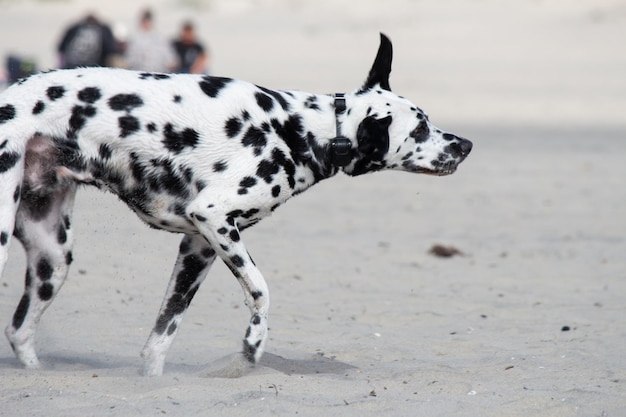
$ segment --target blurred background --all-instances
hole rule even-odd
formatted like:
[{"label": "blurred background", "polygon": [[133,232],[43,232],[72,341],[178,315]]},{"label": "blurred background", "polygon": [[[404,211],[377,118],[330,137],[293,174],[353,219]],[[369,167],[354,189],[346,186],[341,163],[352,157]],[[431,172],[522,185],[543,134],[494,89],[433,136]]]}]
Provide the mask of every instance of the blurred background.
[{"label": "blurred background", "polygon": [[137,32],[141,13],[148,7],[153,13],[154,27],[164,38],[175,40],[183,22],[190,21],[194,24],[198,40],[207,48],[210,73],[246,79],[272,88],[307,90],[320,93],[353,90],[364,78],[377,48],[379,30],[391,36],[396,52],[391,86],[424,108],[441,123],[561,126],[583,127],[600,126],[625,128],[626,90],[626,0],[386,0],[360,0],[161,0],[134,2],[111,0],[103,2],[84,0],[0,0],[0,57],[16,56],[43,69],[59,66],[58,48],[64,30],[90,13],[110,26],[119,42],[126,42]]}]

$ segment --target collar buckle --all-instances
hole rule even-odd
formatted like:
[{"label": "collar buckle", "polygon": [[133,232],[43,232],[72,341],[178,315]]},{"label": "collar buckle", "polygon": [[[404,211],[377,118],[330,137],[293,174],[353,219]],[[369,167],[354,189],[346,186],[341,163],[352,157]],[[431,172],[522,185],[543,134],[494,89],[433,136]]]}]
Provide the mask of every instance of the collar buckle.
[{"label": "collar buckle", "polygon": [[347,137],[340,135],[340,129],[338,120],[338,116],[346,110],[345,93],[336,93],[334,102],[336,123],[336,137],[330,140],[330,159],[332,164],[339,167],[343,167],[349,165],[352,160],[352,142]]}]

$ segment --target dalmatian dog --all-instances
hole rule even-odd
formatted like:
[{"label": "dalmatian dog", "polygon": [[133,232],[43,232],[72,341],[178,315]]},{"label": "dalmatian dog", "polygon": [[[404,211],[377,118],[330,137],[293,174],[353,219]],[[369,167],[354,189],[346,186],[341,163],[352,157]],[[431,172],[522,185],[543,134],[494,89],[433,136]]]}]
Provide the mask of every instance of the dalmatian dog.
[{"label": "dalmatian dog", "polygon": [[143,349],[144,375],[162,375],[166,355],[186,310],[217,256],[227,265],[241,285],[251,314],[243,342],[243,357],[253,364],[261,358],[268,335],[269,292],[265,279],[250,257],[241,237],[241,231],[260,221],[291,197],[340,172],[353,176],[389,169],[437,175],[452,174],[471,151],[472,142],[434,127],[425,113],[409,101],[391,92],[389,81],[393,45],[382,33],[379,50],[364,85],[348,94],[321,95],[295,91],[276,91],[234,79],[196,75],[148,73],[106,68],[86,68],[45,72],[16,83],[0,95],[0,272],[5,265],[9,243],[14,235],[26,249],[27,263],[24,292],[5,333],[19,361],[28,369],[41,366],[35,350],[35,333],[40,318],[62,286],[72,260],[72,206],[78,185],[92,185],[115,194],[151,227],[183,234],[178,255],[156,322]]}]

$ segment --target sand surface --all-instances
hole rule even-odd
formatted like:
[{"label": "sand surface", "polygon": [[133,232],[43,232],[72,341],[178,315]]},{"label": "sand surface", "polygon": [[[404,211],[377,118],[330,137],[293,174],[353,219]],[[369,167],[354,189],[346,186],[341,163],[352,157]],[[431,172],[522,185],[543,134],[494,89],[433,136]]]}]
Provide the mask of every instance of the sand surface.
[{"label": "sand surface", "polygon": [[[193,302],[169,356],[163,378],[141,378],[139,353],[157,313],[181,237],[148,229],[115,197],[87,189],[79,194],[75,214],[75,261],[65,286],[42,320],[37,342],[44,370],[23,371],[6,343],[0,343],[0,416],[182,416],[319,415],[620,417],[626,415],[626,163],[626,2],[615,0],[457,1],[211,1],[153,1],[163,33],[173,35],[180,20],[193,15],[213,53],[213,73],[243,78],[273,88],[293,88],[322,93],[353,90],[364,79],[377,48],[377,31],[384,31],[394,40],[395,56],[391,87],[425,109],[437,125],[474,140],[475,150],[454,176],[440,178],[388,172],[351,179],[340,175],[311,189],[244,234],[247,247],[269,282],[272,298],[268,352],[256,369],[242,369],[236,355],[249,317],[237,281],[217,262]],[[55,65],[54,46],[64,25],[90,7],[108,20],[132,26],[138,10],[119,0],[95,7],[87,1],[4,1],[0,1],[0,56],[14,50],[36,57],[42,67]],[[16,243],[0,283],[0,317],[8,321],[22,293],[24,257]],[[463,255],[445,259],[428,254],[433,244],[452,245]]]}]

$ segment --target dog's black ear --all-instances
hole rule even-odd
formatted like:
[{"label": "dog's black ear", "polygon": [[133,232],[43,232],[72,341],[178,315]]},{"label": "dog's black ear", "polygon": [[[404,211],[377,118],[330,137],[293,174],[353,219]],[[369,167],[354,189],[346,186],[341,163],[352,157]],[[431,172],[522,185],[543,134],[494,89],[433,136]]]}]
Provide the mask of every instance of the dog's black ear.
[{"label": "dog's black ear", "polygon": [[367,160],[374,161],[382,161],[389,149],[389,134],[388,129],[392,121],[392,117],[388,116],[381,119],[377,119],[372,116],[367,116],[359,125],[357,131],[358,150],[361,154],[365,155]]},{"label": "dog's black ear", "polygon": [[389,38],[381,32],[380,37],[380,45],[374,62],[367,79],[363,87],[363,90],[367,90],[372,88],[378,84],[382,88],[386,90],[391,91],[389,83],[389,77],[391,72],[392,56],[393,55],[392,44]]}]

